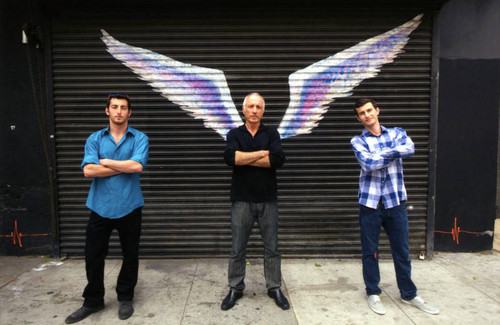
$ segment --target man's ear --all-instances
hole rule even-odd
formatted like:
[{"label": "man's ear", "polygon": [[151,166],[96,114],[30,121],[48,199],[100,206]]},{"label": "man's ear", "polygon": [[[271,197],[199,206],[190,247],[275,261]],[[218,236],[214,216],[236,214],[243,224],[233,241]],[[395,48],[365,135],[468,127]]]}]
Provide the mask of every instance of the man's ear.
[{"label": "man's ear", "polygon": [[106,106],[105,111],[106,115],[109,116],[109,108],[107,107]]}]

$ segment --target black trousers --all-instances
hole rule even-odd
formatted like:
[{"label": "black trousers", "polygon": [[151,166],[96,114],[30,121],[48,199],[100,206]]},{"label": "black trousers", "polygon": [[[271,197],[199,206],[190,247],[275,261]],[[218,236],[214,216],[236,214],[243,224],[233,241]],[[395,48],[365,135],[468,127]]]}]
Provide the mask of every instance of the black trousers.
[{"label": "black trousers", "polygon": [[104,303],[104,273],[105,259],[108,253],[109,239],[113,229],[117,229],[119,236],[122,252],[123,259],[121,268],[117,282],[116,290],[118,297],[118,301],[132,301],[134,294],[134,290],[138,277],[138,266],[139,264],[138,253],[141,230],[142,208],[138,208],[129,214],[121,218],[115,219],[104,218],[92,211],[91,212],[86,231],[86,241],[85,250],[86,272],[88,283],[83,294],[85,307],[94,307]]}]

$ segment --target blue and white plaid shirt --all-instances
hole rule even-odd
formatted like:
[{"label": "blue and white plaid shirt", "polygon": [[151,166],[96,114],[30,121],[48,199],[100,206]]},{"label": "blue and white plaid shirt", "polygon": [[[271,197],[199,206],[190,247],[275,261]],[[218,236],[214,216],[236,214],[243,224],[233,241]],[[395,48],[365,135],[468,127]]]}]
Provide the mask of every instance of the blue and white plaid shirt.
[{"label": "blue and white plaid shirt", "polygon": [[351,146],[361,167],[358,196],[360,204],[370,208],[376,209],[381,197],[386,209],[392,208],[401,204],[401,202],[408,200],[403,178],[403,171],[402,158],[406,158],[412,156],[415,150],[414,145],[411,139],[402,128],[386,128],[381,126],[382,133],[377,137],[365,128],[360,136],[356,136],[351,139]]}]

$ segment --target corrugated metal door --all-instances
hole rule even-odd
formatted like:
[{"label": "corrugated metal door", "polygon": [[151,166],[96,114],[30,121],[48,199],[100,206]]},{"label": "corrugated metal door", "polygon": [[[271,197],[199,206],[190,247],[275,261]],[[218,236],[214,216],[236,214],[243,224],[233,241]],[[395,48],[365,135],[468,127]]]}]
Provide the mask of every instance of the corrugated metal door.
[{"label": "corrugated metal door", "polygon": [[[231,171],[222,158],[225,142],[215,131],[204,127],[202,121],[189,116],[177,106],[152,90],[150,86],[109,54],[100,38],[102,28],[119,41],[156,52],[186,63],[222,70],[227,78],[232,97],[239,111],[244,96],[251,92],[260,92],[266,99],[265,123],[278,127],[289,101],[288,75],[296,71],[372,37],[397,27],[421,13],[417,11],[379,14],[344,12],[323,10],[264,12],[256,20],[247,15],[179,12],[169,14],[165,19],[150,19],[137,15],[118,19],[89,17],[81,19],[59,17],[53,20],[53,66],[60,243],[61,253],[70,256],[83,256],[86,221],[89,215],[85,202],[90,184],[80,170],[84,144],[89,134],[108,125],[104,109],[107,93],[124,92],[130,94],[133,107],[130,125],[143,131],[150,137],[150,161],[141,179],[146,205],[143,211],[143,232],[140,252],[142,257],[227,257],[231,249],[229,190]],[[383,66],[377,77],[363,81],[350,97],[337,99],[311,134],[297,136],[283,140],[287,161],[279,172],[280,248],[283,255],[289,257],[323,256],[328,257],[352,257],[360,255],[357,195],[359,168],[348,141],[363,129],[354,117],[351,105],[357,97],[371,96],[378,100],[381,110],[381,122],[386,126],[402,126],[416,143],[416,155],[405,161],[405,177],[408,190],[412,255],[425,251],[426,236],[431,58],[431,15],[425,15],[422,24],[410,35],[410,40],[394,63]],[[249,242],[249,256],[262,256],[262,246],[257,229]],[[119,244],[115,235],[110,244],[110,256],[120,256]],[[390,251],[386,238],[382,236],[381,253]]]}]

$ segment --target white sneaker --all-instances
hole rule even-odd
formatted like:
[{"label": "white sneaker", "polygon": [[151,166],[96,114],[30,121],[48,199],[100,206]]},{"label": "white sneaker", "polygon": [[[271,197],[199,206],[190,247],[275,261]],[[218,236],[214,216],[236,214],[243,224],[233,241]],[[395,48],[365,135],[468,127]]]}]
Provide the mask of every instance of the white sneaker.
[{"label": "white sneaker", "polygon": [[427,313],[435,315],[439,313],[439,309],[425,302],[420,296],[416,296],[416,297],[410,300],[407,300],[401,299],[404,303],[412,305]]},{"label": "white sneaker", "polygon": [[379,297],[379,295],[369,295],[367,299],[368,300],[368,304],[370,308],[371,309],[376,313],[382,315],[383,315],[387,312],[386,311]]}]

